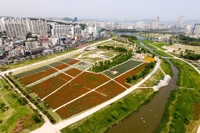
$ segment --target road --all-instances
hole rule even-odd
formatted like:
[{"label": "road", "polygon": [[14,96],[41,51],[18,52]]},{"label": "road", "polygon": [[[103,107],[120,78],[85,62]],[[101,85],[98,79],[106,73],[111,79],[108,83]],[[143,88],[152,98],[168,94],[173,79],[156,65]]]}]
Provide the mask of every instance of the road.
[{"label": "road", "polygon": [[60,130],[80,120],[92,114],[109,105],[112,103],[113,103],[127,95],[136,89],[152,76],[159,68],[160,66],[160,59],[158,58],[156,58],[157,62],[155,67],[153,71],[141,81],[135,85],[125,91],[117,96],[101,104],[86,111],[75,116],[68,119],[64,120],[57,124],[53,125],[54,124],[49,125],[45,124],[40,128],[30,133],[55,133]]}]

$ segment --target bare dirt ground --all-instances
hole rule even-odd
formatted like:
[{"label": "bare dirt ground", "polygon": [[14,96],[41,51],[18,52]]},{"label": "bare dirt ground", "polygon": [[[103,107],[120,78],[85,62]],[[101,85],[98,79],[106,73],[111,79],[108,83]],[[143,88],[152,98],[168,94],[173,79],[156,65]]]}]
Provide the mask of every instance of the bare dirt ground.
[{"label": "bare dirt ground", "polygon": [[[189,50],[195,51],[196,54],[200,54],[200,47],[198,46],[193,46],[185,45],[177,44],[173,44],[175,45],[167,46],[163,46],[163,48],[168,49],[165,51],[169,52],[173,52],[175,49],[176,52],[174,53],[180,53],[180,51],[185,51],[186,49]],[[181,48],[180,50],[178,49]]]}]

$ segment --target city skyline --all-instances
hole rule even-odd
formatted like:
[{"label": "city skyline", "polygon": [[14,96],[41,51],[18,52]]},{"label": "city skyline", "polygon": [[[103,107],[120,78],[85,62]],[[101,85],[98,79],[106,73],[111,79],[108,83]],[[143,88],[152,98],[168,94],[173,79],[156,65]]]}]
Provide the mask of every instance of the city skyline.
[{"label": "city skyline", "polygon": [[131,1],[132,0],[117,1],[111,0],[107,1],[103,1],[97,0],[94,2],[90,0],[86,0],[83,4],[82,1],[68,1],[60,0],[56,1],[48,0],[44,0],[40,1],[38,0],[30,2],[24,0],[20,0],[16,1],[7,0],[2,2],[4,3],[0,5],[1,11],[0,17],[1,16],[26,17],[69,17],[73,19],[76,16],[81,19],[96,19],[105,20],[107,19],[124,21],[122,20],[139,20],[148,18],[152,18],[155,16],[159,16],[161,21],[176,21],[180,16],[184,16],[184,20],[198,19],[198,13],[200,10],[198,6],[200,3],[199,1],[195,0],[192,2],[182,1],[178,0],[174,1],[170,0],[161,2],[157,0],[154,0],[150,2],[146,0],[141,1],[137,0]]}]

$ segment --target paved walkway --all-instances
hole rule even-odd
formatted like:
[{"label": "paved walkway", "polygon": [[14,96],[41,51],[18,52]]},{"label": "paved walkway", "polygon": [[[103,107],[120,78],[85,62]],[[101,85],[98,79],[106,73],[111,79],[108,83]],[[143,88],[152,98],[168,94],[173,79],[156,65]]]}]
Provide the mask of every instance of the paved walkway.
[{"label": "paved walkway", "polygon": [[157,62],[156,66],[152,72],[141,81],[135,85],[128,89],[122,93],[111,99],[86,111],[82,113],[68,119],[64,120],[59,123],[54,125],[52,123],[51,125],[45,124],[40,128],[32,132],[33,133],[55,133],[64,128],[84,118],[92,114],[109,105],[114,102],[115,102],[120,99],[127,95],[136,89],[147,80],[159,69],[160,65],[160,60],[157,58],[156,57]]}]

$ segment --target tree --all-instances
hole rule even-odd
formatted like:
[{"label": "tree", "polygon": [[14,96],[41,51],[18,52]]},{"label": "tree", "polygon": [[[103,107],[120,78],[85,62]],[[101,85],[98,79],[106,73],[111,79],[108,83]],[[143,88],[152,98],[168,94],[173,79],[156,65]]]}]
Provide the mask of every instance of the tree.
[{"label": "tree", "polygon": [[35,115],[32,115],[32,119],[36,122],[34,123],[40,123],[41,121],[41,120],[37,114],[33,114]]},{"label": "tree", "polygon": [[129,77],[127,79],[126,77],[126,82],[129,83],[131,83],[132,79],[133,78]]},{"label": "tree", "polygon": [[137,80],[138,76],[137,78],[137,75],[133,75],[132,78],[133,80]]}]

